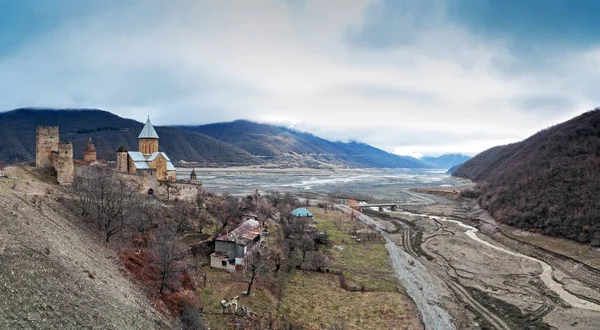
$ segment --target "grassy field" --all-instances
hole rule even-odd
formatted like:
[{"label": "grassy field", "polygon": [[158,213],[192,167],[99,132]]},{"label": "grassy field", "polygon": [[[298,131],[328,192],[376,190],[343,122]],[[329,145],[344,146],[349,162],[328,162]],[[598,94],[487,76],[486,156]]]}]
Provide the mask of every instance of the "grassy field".
[{"label": "grassy field", "polygon": [[527,232],[516,228],[505,225],[501,226],[503,233],[516,239],[572,258],[595,268],[600,268],[600,251],[586,244],[582,244],[562,238],[551,237],[539,234]]},{"label": "grassy field", "polygon": [[[247,283],[240,274],[229,274],[223,271],[207,268],[201,270],[207,272],[209,281],[208,288],[199,288],[199,296],[205,311],[205,320],[212,329],[231,329],[234,323],[244,321],[229,314],[223,315],[220,300],[238,295],[240,305],[249,307],[251,311],[259,316],[253,323],[256,329],[265,327],[272,319],[274,324],[280,324],[283,320],[306,329],[328,329],[336,325],[340,329],[423,329],[413,303],[402,290],[394,275],[383,240],[375,240],[371,242],[358,243],[350,236],[354,231],[369,228],[361,223],[340,212],[309,209],[313,212],[318,230],[329,234],[331,246],[324,250],[331,261],[328,274],[296,269],[288,276],[279,310],[277,310],[277,299],[273,293],[272,284],[266,276],[258,278],[252,295],[247,297],[241,293],[247,289]],[[340,284],[339,275],[332,272],[342,273],[350,290],[343,289]],[[272,233],[278,229],[272,225],[268,228]]]}]

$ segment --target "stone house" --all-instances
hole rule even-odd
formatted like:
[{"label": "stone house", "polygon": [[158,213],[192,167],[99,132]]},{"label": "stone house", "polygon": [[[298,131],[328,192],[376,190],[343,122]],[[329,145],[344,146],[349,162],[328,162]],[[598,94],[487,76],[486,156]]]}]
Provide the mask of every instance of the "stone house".
[{"label": "stone house", "polygon": [[215,251],[211,256],[211,268],[217,268],[224,269],[231,272],[236,271],[241,271],[245,268],[246,258],[247,254],[254,248],[258,246],[263,237],[262,230],[258,221],[254,220],[247,220],[232,231],[215,239]]}]

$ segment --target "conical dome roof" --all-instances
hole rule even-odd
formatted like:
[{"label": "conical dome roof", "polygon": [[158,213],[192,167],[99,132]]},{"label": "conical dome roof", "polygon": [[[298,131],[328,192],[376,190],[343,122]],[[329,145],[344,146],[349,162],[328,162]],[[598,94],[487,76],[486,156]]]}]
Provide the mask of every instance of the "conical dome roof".
[{"label": "conical dome roof", "polygon": [[96,152],[96,149],[92,141],[92,140],[90,136],[87,144],[84,150],[85,153]]},{"label": "conical dome roof", "polygon": [[138,139],[146,138],[150,138],[157,139],[159,138],[149,118],[149,116],[147,120],[147,121],[138,137]]}]

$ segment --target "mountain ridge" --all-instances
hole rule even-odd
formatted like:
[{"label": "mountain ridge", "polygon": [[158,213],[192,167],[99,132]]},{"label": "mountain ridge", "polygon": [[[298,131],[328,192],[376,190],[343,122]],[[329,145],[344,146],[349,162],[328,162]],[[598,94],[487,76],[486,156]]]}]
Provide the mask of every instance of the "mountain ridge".
[{"label": "mountain ridge", "polygon": [[434,167],[444,169],[450,169],[455,166],[463,163],[472,158],[466,155],[460,154],[452,154],[446,154],[436,157],[430,157],[426,156],[421,158],[420,160]]},{"label": "mountain ridge", "polygon": [[491,148],[477,155],[456,169],[452,175],[473,180],[478,183],[471,195],[477,196],[480,205],[487,210],[499,221],[518,227],[541,232],[548,235],[563,237],[600,247],[600,205],[596,202],[600,197],[600,121],[600,109],[595,109],[567,121],[542,130],[523,141]]},{"label": "mountain ridge", "polygon": [[244,120],[193,126],[175,126],[183,129],[195,131],[232,144],[256,156],[273,157],[284,154],[290,154],[309,155],[318,161],[322,161],[355,167],[370,167],[383,168],[387,167],[426,168],[432,167],[413,157],[395,155],[365,143],[355,141],[345,142],[327,140],[307,132],[303,132],[284,127]]},{"label": "mountain ridge", "polygon": [[[160,138],[160,150],[166,152],[173,161],[191,162],[195,166],[222,167],[231,166],[264,165],[270,162],[286,167],[324,167],[335,166],[365,168],[429,168],[430,166],[412,157],[394,155],[364,143],[354,141],[348,142],[332,142],[311,134],[273,125],[256,123],[246,120],[239,120],[229,123],[221,123],[193,126],[154,126]],[[99,158],[115,161],[117,149],[122,145],[129,150],[137,150],[137,137],[144,124],[129,118],[122,117],[105,110],[95,109],[20,108],[0,113],[0,159],[10,162],[15,161],[32,161],[35,157],[35,130],[37,126],[59,125],[61,140],[73,142],[75,159],[81,159],[89,137],[93,139]]]}]

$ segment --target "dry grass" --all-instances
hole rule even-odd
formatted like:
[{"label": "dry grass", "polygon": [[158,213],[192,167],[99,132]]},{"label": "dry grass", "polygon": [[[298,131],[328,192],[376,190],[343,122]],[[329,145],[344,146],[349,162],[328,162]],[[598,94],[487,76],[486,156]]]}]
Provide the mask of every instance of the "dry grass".
[{"label": "dry grass", "polygon": [[[240,306],[246,306],[264,322],[270,313],[275,325],[285,320],[304,329],[327,329],[333,325],[343,325],[347,329],[423,329],[412,301],[399,289],[383,241],[375,243],[356,243],[349,233],[354,229],[363,229],[368,227],[339,212],[311,209],[317,222],[318,230],[328,232],[333,245],[342,245],[345,249],[340,251],[331,247],[326,250],[332,261],[329,270],[342,270],[349,287],[359,288],[362,284],[368,292],[352,291],[342,289],[337,275],[330,273],[321,273],[298,270],[293,271],[289,276],[280,309],[277,311],[277,299],[270,291],[271,285],[266,275],[258,277],[251,296],[247,297],[242,294],[247,288],[247,282],[241,274],[232,274],[207,267],[200,270],[199,275],[206,271],[209,281],[207,288],[199,287],[198,293],[205,312],[204,319],[212,329],[229,329],[240,319],[228,314],[222,315],[221,299],[239,296]],[[270,226],[269,230],[273,233],[277,230],[277,226]]]},{"label": "dry grass", "polygon": [[501,226],[503,233],[516,239],[572,258],[595,268],[600,268],[600,251],[591,247],[590,245],[582,244],[561,238],[547,236],[528,232],[512,227],[505,225]]},{"label": "dry grass", "polygon": [[334,324],[343,324],[346,329],[423,329],[417,316],[416,317],[412,303],[407,297],[399,293],[391,292],[351,292],[341,289],[335,275],[306,272],[297,272],[290,281],[286,290],[286,294],[281,311],[291,319],[301,321],[302,325],[309,329],[325,329]]}]

